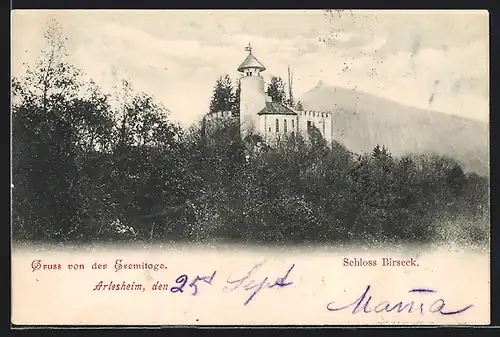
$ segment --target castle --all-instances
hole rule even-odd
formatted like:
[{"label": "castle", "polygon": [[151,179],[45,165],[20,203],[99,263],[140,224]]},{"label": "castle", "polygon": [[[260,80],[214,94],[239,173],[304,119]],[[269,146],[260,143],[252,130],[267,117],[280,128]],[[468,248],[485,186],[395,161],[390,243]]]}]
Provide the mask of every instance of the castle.
[{"label": "castle", "polygon": [[[329,145],[333,139],[332,134],[332,116],[331,112],[319,111],[299,111],[292,107],[280,102],[273,102],[266,92],[264,80],[260,73],[267,69],[253,54],[250,44],[245,50],[249,52],[246,58],[237,69],[242,75],[239,80],[240,82],[240,132],[242,139],[250,132],[260,135],[267,143],[272,143],[282,138],[287,135],[294,135],[300,133],[305,136],[309,127],[314,126],[321,132],[322,136],[326,139]],[[219,111],[205,115],[205,120],[209,123],[218,119],[233,118],[231,111]]]}]

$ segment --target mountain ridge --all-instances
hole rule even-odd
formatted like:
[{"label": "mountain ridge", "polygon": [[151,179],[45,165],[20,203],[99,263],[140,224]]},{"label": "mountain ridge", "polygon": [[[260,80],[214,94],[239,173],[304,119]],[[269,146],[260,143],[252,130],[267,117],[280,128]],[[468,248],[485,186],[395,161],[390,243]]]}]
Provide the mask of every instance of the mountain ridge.
[{"label": "mountain ridge", "polygon": [[378,96],[360,91],[338,87],[319,85],[306,92],[299,98],[305,110],[329,111],[333,114],[332,129],[334,139],[345,145],[348,149],[356,153],[363,153],[370,152],[376,144],[385,145],[395,156],[424,153],[435,153],[452,157],[461,163],[467,172],[475,172],[482,175],[489,175],[489,129],[488,124],[477,120],[431,110],[427,110],[406,105]]}]

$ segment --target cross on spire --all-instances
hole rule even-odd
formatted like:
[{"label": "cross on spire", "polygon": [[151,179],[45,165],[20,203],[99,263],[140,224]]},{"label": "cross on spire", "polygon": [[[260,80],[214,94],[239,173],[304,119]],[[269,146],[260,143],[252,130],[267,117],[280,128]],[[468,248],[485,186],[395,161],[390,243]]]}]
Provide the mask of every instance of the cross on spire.
[{"label": "cross on spire", "polygon": [[247,52],[251,53],[252,49],[250,42],[246,48],[245,46],[245,51],[249,51]]}]

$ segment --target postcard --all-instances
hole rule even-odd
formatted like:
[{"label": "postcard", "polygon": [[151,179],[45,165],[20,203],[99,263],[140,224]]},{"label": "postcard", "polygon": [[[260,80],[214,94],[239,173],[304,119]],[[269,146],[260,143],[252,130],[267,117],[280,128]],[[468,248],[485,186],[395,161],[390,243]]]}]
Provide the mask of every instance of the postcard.
[{"label": "postcard", "polygon": [[12,12],[11,208],[12,246],[12,324],[39,326],[137,325],[240,326],[310,325],[325,326],[404,325],[486,325],[490,323],[489,21],[488,11],[221,10],[56,10],[52,11],[18,10]]}]

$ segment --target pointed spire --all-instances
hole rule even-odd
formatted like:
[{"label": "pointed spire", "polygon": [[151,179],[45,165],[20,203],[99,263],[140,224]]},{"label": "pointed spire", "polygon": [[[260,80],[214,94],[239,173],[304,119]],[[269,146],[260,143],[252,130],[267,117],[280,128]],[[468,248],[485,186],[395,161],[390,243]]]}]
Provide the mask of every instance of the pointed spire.
[{"label": "pointed spire", "polygon": [[249,42],[248,47],[245,47],[245,50],[249,52],[248,56],[238,68],[237,70],[240,72],[244,72],[246,68],[250,68],[259,69],[259,71],[263,71],[266,70],[265,66],[259,61],[257,59],[252,53],[252,47]]}]

